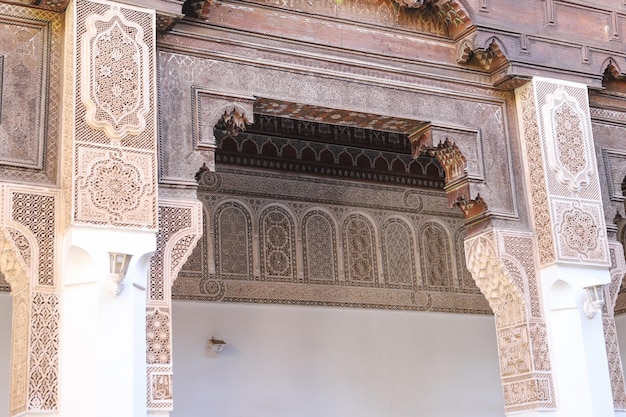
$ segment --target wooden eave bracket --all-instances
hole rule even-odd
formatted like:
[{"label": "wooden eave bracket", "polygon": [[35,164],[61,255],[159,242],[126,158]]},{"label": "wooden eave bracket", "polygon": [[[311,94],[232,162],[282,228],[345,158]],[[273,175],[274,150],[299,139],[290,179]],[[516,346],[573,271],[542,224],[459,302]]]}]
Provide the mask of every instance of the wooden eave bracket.
[{"label": "wooden eave bracket", "polygon": [[445,177],[446,185],[444,186],[450,207],[458,207],[463,213],[467,225],[482,223],[490,218],[486,202],[477,194],[476,198],[471,198],[470,182],[467,176],[467,163],[466,159],[457,145],[447,139],[434,146],[432,127],[430,125],[409,134],[413,157],[416,158],[421,155],[427,155],[436,158],[445,171]]}]

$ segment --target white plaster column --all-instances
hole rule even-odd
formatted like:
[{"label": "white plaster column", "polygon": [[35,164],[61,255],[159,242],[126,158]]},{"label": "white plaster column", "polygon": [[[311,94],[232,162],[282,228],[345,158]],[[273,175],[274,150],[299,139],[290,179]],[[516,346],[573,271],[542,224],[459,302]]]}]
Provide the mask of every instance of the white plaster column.
[{"label": "white plaster column", "polygon": [[583,303],[586,298],[584,287],[597,284],[609,284],[612,280],[608,269],[611,265],[594,148],[586,85],[569,82],[535,77],[530,83],[516,90],[518,117],[523,149],[527,197],[532,215],[532,226],[536,240],[538,268],[539,303],[546,320],[556,404],[555,416],[609,416],[615,414],[611,389],[601,311],[590,319],[583,311]]},{"label": "white plaster column", "polygon": [[[158,213],[158,195],[155,65],[155,11],[104,0],[75,0],[66,10],[63,94],[62,184],[64,192],[65,219],[59,274],[61,280],[60,416],[146,416],[146,291],[150,257],[157,247]],[[122,291],[115,294],[109,275],[109,252],[133,254]]]},{"label": "white plaster column", "polygon": [[[117,415],[146,416],[146,383],[145,326],[146,286],[149,258],[157,246],[153,232],[111,230],[74,226],[65,234],[66,257],[63,262],[63,275],[61,321],[61,399],[60,410],[62,416],[83,416],[87,413],[103,417]],[[134,255],[123,283],[124,287],[120,294],[114,295],[109,277],[109,251]]]}]

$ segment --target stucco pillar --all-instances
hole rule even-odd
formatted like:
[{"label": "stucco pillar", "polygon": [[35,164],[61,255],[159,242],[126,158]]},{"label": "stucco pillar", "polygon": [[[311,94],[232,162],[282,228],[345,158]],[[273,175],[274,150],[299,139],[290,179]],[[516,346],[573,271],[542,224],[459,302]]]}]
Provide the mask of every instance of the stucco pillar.
[{"label": "stucco pillar", "polygon": [[0,184],[0,271],[10,287],[13,301],[11,353],[11,387],[3,387],[10,390],[10,401],[9,416],[56,415],[59,408],[59,303],[58,282],[55,272],[57,256],[56,242],[58,225],[53,215],[59,208],[58,192],[33,187]]},{"label": "stucco pillar", "polygon": [[[531,212],[536,271],[537,292],[531,295],[528,301],[535,304],[545,319],[550,362],[556,408],[551,414],[561,416],[607,416],[615,414],[614,409],[624,398],[613,398],[601,311],[590,319],[583,311],[586,285],[611,284],[611,254],[606,232],[591,125],[586,85],[569,82],[535,77],[530,83],[516,90],[516,98],[522,146],[527,198]],[[505,401],[511,401],[505,388]]]},{"label": "stucco pillar", "polygon": [[[62,183],[65,207],[61,270],[61,283],[60,416],[146,416],[146,291],[150,257],[156,248],[156,233],[158,228],[156,96],[155,85],[155,12],[108,1],[75,0],[66,11],[63,94]],[[116,290],[109,274],[109,252],[124,253],[133,255],[123,288]]]}]

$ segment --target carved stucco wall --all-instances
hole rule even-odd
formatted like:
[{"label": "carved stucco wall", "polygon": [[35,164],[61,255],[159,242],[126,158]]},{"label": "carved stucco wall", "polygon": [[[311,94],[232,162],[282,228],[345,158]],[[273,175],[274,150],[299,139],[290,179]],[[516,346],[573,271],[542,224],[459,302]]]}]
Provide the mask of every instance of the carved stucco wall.
[{"label": "carved stucco wall", "polygon": [[464,265],[463,246],[464,231],[462,218],[456,210],[448,207],[445,192],[389,185],[380,185],[222,166],[216,173],[205,172],[200,179],[199,197],[205,208],[204,236],[181,271],[172,291],[175,298],[230,302],[275,303],[480,313],[491,313],[488,304],[475,285]]},{"label": "carved stucco wall", "polygon": [[552,376],[545,318],[539,302],[536,246],[536,242],[532,233],[496,230],[491,230],[466,240],[465,247],[468,268],[494,311],[505,405],[505,411],[509,413],[556,409],[556,401]]},{"label": "carved stucco wall", "polygon": [[562,263],[610,266],[605,219],[602,207],[602,200],[591,125],[586,87],[576,84],[557,82],[553,80],[534,79],[530,84],[518,90],[518,110],[521,116],[520,126],[523,133],[528,166],[527,168],[534,225],[538,240],[540,266],[546,266],[557,262]]},{"label": "carved stucco wall", "polygon": [[58,363],[60,302],[54,275],[56,261],[55,242],[58,224],[54,216],[60,206],[57,192],[45,191],[30,187],[0,184],[0,269],[2,273],[4,286],[8,285],[13,299],[12,330],[10,415],[26,412],[50,412],[58,409]]},{"label": "carved stucco wall", "polygon": [[9,181],[51,184],[57,183],[59,153],[58,147],[60,108],[61,66],[63,15],[42,10],[10,5],[3,3],[0,7],[0,178]]},{"label": "carved stucco wall", "polygon": [[64,115],[64,153],[73,157],[66,158],[63,170],[66,204],[72,208],[66,211],[71,216],[66,222],[155,230],[157,226],[156,96],[154,83],[155,17],[154,12],[130,7],[122,7],[113,3],[81,0],[76,5],[72,4],[66,14],[66,49],[73,52],[65,54],[65,84],[75,86],[74,90],[67,88],[63,99],[66,111]]},{"label": "carved stucco wall", "polygon": [[[193,124],[188,122],[210,116],[210,112],[199,115],[192,113],[203,109],[194,105],[198,91],[226,91],[233,96],[265,98],[291,103],[306,103],[348,114],[352,112],[373,115],[393,115],[397,118],[419,121],[427,120],[441,127],[471,159],[468,163],[474,184],[474,190],[490,203],[490,209],[494,215],[506,218],[517,217],[521,210],[515,198],[513,173],[515,169],[517,148],[510,143],[516,139],[505,126],[509,117],[507,107],[513,105],[513,96],[508,93],[472,86],[448,83],[444,81],[375,71],[362,72],[360,67],[348,67],[337,62],[292,58],[286,55],[278,56],[263,49],[243,50],[247,60],[253,59],[261,64],[253,66],[238,61],[230,61],[222,45],[203,39],[184,39],[185,45],[198,51],[198,56],[185,55],[179,44],[184,40],[170,33],[160,38],[159,67],[160,126],[160,180],[164,183],[195,185],[194,175],[210,155],[204,150],[195,149],[193,141],[181,141],[180,138],[194,137]],[[487,154],[504,156],[485,161],[482,156]],[[320,72],[337,74],[337,77],[319,76]],[[276,106],[274,115],[281,116],[282,108]],[[210,57],[202,57],[207,49],[211,49]],[[379,83],[374,80],[377,76],[386,81]],[[288,69],[289,65],[300,69]]]},{"label": "carved stucco wall", "polygon": [[[623,138],[626,134],[626,112],[615,109],[608,109],[600,107],[606,100],[615,99],[615,97],[601,95],[597,93],[591,96],[591,105],[590,109],[594,139],[596,146],[596,157],[599,163],[600,182],[602,189],[602,201],[607,228],[611,235],[616,232],[616,239],[623,244],[625,243],[623,220],[626,215],[624,202],[625,202],[622,184],[626,176],[626,150],[623,145]],[[619,291],[615,305],[615,314],[622,314],[626,312],[626,288],[622,285],[618,287]]]}]

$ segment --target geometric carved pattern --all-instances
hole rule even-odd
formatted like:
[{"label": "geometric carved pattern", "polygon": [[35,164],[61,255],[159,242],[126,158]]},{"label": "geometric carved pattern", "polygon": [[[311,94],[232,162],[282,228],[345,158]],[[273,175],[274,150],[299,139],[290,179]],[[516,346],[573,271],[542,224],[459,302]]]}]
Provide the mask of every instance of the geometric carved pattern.
[{"label": "geometric carved pattern", "polygon": [[619,242],[610,241],[611,266],[610,270],[611,276],[611,283],[609,287],[606,303],[606,308],[603,313],[603,324],[607,357],[615,410],[626,410],[626,400],[625,381],[617,335],[614,314],[617,299],[626,271],[626,262],[623,247]]},{"label": "geometric carved pattern", "polygon": [[387,282],[390,287],[405,288],[411,288],[414,284],[414,277],[416,277],[413,241],[410,229],[407,224],[403,220],[396,218],[390,218],[383,226],[382,240],[383,244],[383,256],[385,256],[385,275]]},{"label": "geometric carved pattern", "polygon": [[222,205],[215,215],[215,225],[216,253],[216,269],[222,278],[237,277],[245,277],[252,276],[251,249],[252,245],[251,226],[251,222],[250,217],[246,210],[239,204],[235,202]]},{"label": "geometric carved pattern", "polygon": [[581,84],[538,78],[534,78],[530,84],[518,90],[518,112],[522,114],[521,125],[523,140],[529,158],[524,158],[529,175],[534,224],[539,245],[540,265],[544,266],[554,262],[608,266],[609,262],[605,223],[591,128],[587,88]]},{"label": "geometric carved pattern", "polygon": [[[193,249],[195,242],[191,241],[187,241],[184,236],[196,234],[187,232],[187,231],[196,227],[200,227],[201,222],[193,217],[195,215],[189,207],[173,206],[162,203],[159,207],[159,230],[157,233],[157,250],[152,257],[150,261],[150,270],[149,281],[148,300],[155,301],[167,301],[169,292],[166,284],[172,282],[167,279],[175,279],[177,274],[176,268],[180,268]],[[179,239],[185,241],[189,245],[185,250],[177,249],[175,253],[179,253],[173,260],[170,252],[166,258],[164,251],[167,247],[171,252],[177,247],[171,241],[177,242]],[[169,271],[166,267],[165,262],[169,262]]]},{"label": "geometric carved pattern", "polygon": [[[184,266],[172,289],[174,298],[230,302],[299,304],[348,307],[490,313],[486,300],[475,286],[460,286],[455,265],[465,266],[463,260],[457,260],[450,238],[461,239],[463,223],[456,209],[448,208],[444,192],[396,186],[370,184],[257,170],[221,167],[220,171],[212,174],[209,188],[199,187],[198,194],[210,219],[203,238],[192,256]],[[429,265],[439,268],[440,285],[426,285],[422,275],[432,273],[420,267],[420,255],[430,250]],[[436,254],[429,247],[438,241]]]},{"label": "geometric carved pattern", "polygon": [[155,15],[153,11],[127,7],[104,1],[98,2],[84,1],[69,9],[68,18],[74,18],[74,33],[69,35],[66,50],[68,68],[65,81],[76,88],[65,89],[73,93],[64,97],[72,111],[65,113],[64,152],[72,156],[64,167],[64,182],[69,190],[66,203],[71,206],[69,222],[114,227],[156,230],[158,225],[156,123],[156,100],[154,84],[155,64]]},{"label": "geometric carved pattern", "polygon": [[114,148],[106,149],[102,147],[82,146],[76,152],[76,184],[74,221],[117,226],[134,226],[154,228],[156,219],[156,190],[153,184],[156,160],[152,152],[123,150]]},{"label": "geometric carved pattern", "polygon": [[521,116],[520,121],[520,128],[527,156],[524,160],[528,162],[529,192],[534,225],[538,243],[540,265],[544,266],[553,263],[556,259],[552,234],[552,228],[548,205],[548,198],[545,184],[544,169],[537,117],[534,102],[534,89],[530,83],[518,94],[518,112]]},{"label": "geometric carved pattern", "polygon": [[38,266],[37,282],[39,285],[54,286],[54,259],[55,213],[56,215],[55,201],[55,197],[48,195],[40,195],[17,192],[14,192],[12,202],[12,219],[17,222],[23,224],[35,237],[37,241],[39,253],[37,260]]},{"label": "geometric carved pattern", "polygon": [[30,371],[29,384],[29,398],[28,409],[41,411],[54,410],[58,408],[58,371],[59,323],[60,319],[59,298],[56,294],[48,293],[34,293],[32,300],[30,331],[29,364]]},{"label": "geometric carved pattern", "polygon": [[558,88],[555,92],[546,96],[546,103],[542,108],[546,134],[547,137],[552,137],[551,146],[546,146],[548,163],[551,169],[555,172],[557,181],[567,186],[571,192],[576,193],[589,184],[590,178],[595,169],[587,155],[594,150],[589,148],[592,140],[585,128],[585,114],[578,101],[564,90]]},{"label": "geometric carved pattern", "polygon": [[[10,286],[13,302],[11,367],[11,390],[10,409],[11,415],[33,412],[50,412],[58,409],[58,371],[59,327],[60,315],[58,294],[49,292],[54,284],[55,259],[54,250],[56,225],[55,218],[56,195],[42,195],[33,187],[14,187],[0,186],[0,202],[3,212],[0,219],[10,221],[11,227],[0,223],[0,272]],[[31,263],[37,268],[31,270]]]},{"label": "geometric carved pattern", "polygon": [[170,348],[171,344],[169,327],[170,321],[169,314],[164,313],[160,309],[156,309],[152,312],[147,312],[146,317],[146,335],[147,363],[151,365],[154,364],[169,364],[171,360]]}]

